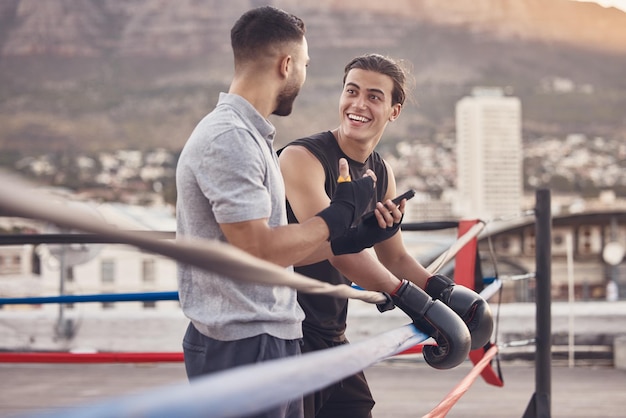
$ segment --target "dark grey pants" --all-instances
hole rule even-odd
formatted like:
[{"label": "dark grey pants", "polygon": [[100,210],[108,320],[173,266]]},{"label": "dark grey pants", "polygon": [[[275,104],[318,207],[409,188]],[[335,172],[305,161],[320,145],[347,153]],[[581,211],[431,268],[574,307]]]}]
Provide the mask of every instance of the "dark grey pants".
[{"label": "dark grey pants", "polygon": [[[300,355],[300,340],[285,340],[264,334],[240,340],[228,341],[215,340],[202,334],[190,322],[183,340],[183,347],[185,367],[189,380],[215,372],[224,370],[243,365],[292,356]],[[264,412],[249,416],[256,418],[303,418],[303,412],[302,399],[298,399]]]},{"label": "dark grey pants", "polygon": [[[321,389],[304,397],[304,418],[372,418],[371,411],[375,404],[366,379],[362,371],[327,387]],[[348,343],[347,338],[340,342],[331,341],[305,329],[302,350],[305,353],[336,347]]]}]

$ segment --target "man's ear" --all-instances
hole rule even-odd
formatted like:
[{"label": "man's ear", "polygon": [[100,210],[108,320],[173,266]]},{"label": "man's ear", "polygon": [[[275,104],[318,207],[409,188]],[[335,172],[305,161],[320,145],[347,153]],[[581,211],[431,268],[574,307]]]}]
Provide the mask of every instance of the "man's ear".
[{"label": "man's ear", "polygon": [[292,69],[293,61],[291,55],[284,55],[280,61],[279,66],[279,72],[280,76],[284,78],[288,78],[289,74]]},{"label": "man's ear", "polygon": [[396,103],[396,104],[392,106],[392,111],[389,117],[389,121],[391,122],[395,121],[398,118],[400,114],[402,109],[402,105],[400,103]]}]

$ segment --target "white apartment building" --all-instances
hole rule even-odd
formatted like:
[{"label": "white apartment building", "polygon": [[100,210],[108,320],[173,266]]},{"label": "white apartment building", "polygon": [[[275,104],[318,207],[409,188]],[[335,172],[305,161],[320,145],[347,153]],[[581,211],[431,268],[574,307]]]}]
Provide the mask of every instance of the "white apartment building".
[{"label": "white apartment building", "polygon": [[[51,256],[46,248],[41,250],[41,295],[59,295],[61,291],[61,280],[63,279],[63,295],[90,295],[177,291],[176,272],[176,263],[168,258],[146,252],[131,246],[115,244],[84,244],[94,249],[94,257],[90,260],[67,268],[62,278],[62,263],[60,255]],[[178,301],[144,301],[122,302],[105,301],[69,304],[65,304],[66,312],[120,311],[165,310],[179,310]],[[58,304],[46,304],[41,307],[49,312],[58,310]],[[67,258],[72,257],[71,248]]]},{"label": "white apartment building", "polygon": [[488,220],[503,216],[515,215],[520,211],[523,199],[521,117],[521,104],[518,98],[505,96],[503,90],[498,88],[475,88],[471,96],[462,98],[456,105],[457,161],[457,179],[458,197],[454,210],[459,216]]}]

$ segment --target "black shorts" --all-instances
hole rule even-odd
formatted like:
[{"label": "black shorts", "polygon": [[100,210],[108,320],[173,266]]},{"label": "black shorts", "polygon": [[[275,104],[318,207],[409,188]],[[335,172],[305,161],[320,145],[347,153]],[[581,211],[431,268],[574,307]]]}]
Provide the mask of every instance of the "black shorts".
[{"label": "black shorts", "polygon": [[[375,403],[363,372],[359,372],[336,383],[304,397],[304,418],[370,418],[372,409]],[[349,343],[346,339],[340,342],[330,341],[305,330],[302,349],[303,353],[330,348]]]},{"label": "black shorts", "polygon": [[[263,334],[241,340],[223,341],[213,339],[202,334],[190,322],[183,340],[184,363],[189,381],[208,374],[242,365],[251,364],[268,360],[300,355],[300,340],[285,340],[274,337],[267,334]],[[303,416],[301,398],[267,411],[249,417],[262,418],[299,418]]]}]

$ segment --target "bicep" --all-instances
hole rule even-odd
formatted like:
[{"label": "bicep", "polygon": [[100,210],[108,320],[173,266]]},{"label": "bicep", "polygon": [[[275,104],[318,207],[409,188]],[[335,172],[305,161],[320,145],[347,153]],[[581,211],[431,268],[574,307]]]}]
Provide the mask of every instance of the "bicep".
[{"label": "bicep", "polygon": [[270,193],[264,182],[267,164],[264,155],[248,132],[240,130],[231,130],[228,134],[216,138],[205,147],[199,168],[195,174],[199,186],[210,204],[215,217],[220,224],[233,223],[256,219],[267,218],[271,215],[271,200]]},{"label": "bicep", "polygon": [[271,232],[266,218],[246,221],[220,224],[220,227],[228,243],[253,255],[259,257],[264,246],[267,241],[266,236]]},{"label": "bicep", "polygon": [[387,176],[388,180],[387,189],[384,196],[383,202],[389,199],[395,198],[397,194],[397,189],[394,172],[386,161],[384,161],[385,167],[387,172]]},{"label": "bicep", "polygon": [[280,166],[285,185],[285,190],[287,199],[298,221],[302,222],[314,216],[320,211],[329,206],[330,200],[326,193],[324,186],[325,182],[325,175],[324,170],[320,162],[304,148],[299,146],[291,146],[284,149],[280,156]]}]

